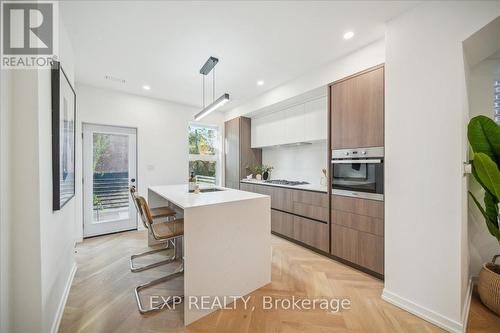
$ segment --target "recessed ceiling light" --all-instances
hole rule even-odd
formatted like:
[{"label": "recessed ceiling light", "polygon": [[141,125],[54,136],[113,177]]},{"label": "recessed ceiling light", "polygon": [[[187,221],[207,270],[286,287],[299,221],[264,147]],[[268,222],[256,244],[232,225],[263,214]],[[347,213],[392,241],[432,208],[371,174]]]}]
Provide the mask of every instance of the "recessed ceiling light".
[{"label": "recessed ceiling light", "polygon": [[257,80],[257,85],[260,86],[264,85],[264,81],[260,80],[258,82]]},{"label": "recessed ceiling light", "polygon": [[343,38],[347,40],[352,38],[354,36],[354,32],[350,31],[346,32],[343,36]]},{"label": "recessed ceiling light", "polygon": [[144,85],[143,88],[145,90],[149,90],[152,88],[148,85]]}]

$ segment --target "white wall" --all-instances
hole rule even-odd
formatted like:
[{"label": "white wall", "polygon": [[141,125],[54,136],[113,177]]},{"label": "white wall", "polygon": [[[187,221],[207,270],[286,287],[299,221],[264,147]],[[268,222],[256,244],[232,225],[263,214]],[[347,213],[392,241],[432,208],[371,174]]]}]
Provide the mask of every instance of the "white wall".
[{"label": "white wall", "polygon": [[387,24],[386,40],[385,175],[385,281],[384,298],[451,331],[464,331],[468,293],[468,253],[466,215],[467,183],[463,173],[463,163],[467,156],[466,128],[468,114],[462,41],[500,14],[500,2],[444,2],[425,2],[395,19]]},{"label": "white wall", "polygon": [[9,272],[11,251],[10,250],[10,236],[11,229],[9,221],[11,212],[9,194],[10,187],[9,166],[11,158],[9,143],[10,132],[8,124],[10,124],[10,112],[6,111],[11,109],[12,100],[11,96],[12,90],[12,74],[8,71],[1,71],[0,74],[0,137],[0,190],[0,293],[3,297],[0,297],[0,332],[8,332],[10,328],[10,310],[9,306],[11,295],[9,287],[11,285]]},{"label": "white wall", "polygon": [[[9,195],[7,216],[2,212],[2,235],[6,228],[9,241],[7,267],[2,266],[2,277],[7,270],[8,277],[6,283],[2,282],[2,297],[3,305],[8,307],[8,321],[2,322],[2,331],[9,332],[51,332],[56,330],[60,317],[74,268],[73,246],[74,242],[75,207],[76,203],[74,199],[58,212],[52,212],[51,78],[49,69],[13,70],[9,73],[12,85],[9,94],[2,89],[2,127],[2,153],[6,150],[8,154],[8,166],[2,158],[2,190]],[[66,36],[63,23],[59,21],[59,48],[58,56],[70,77],[73,77],[73,60],[71,46]],[[11,97],[5,106],[3,99],[5,93]],[[3,291],[6,289],[10,291],[5,301]],[[6,136],[3,130],[6,127],[10,129]]]},{"label": "white wall", "polygon": [[[7,269],[10,275],[10,286],[11,292],[10,305],[10,329],[14,332],[39,332],[42,326],[41,303],[40,211],[40,194],[38,164],[38,74],[36,70],[17,70],[12,72],[13,81],[12,94],[12,109],[8,110],[10,114],[10,122],[9,126],[13,129],[9,138],[10,159],[9,174],[11,188],[9,189],[11,213],[7,222],[10,226],[10,265]],[[25,320],[28,313],[30,320]]]},{"label": "white wall", "polygon": [[385,45],[384,40],[379,40],[360,49],[350,54],[335,60],[330,63],[280,86],[277,87],[231,110],[226,113],[226,120],[245,115],[270,106],[272,105],[325,86],[334,81],[382,63],[385,61]]},{"label": "white wall", "polygon": [[[68,202],[60,211],[52,211],[52,154],[51,79],[49,71],[41,71],[38,80],[39,136],[38,140],[40,187],[40,213],[41,261],[43,325],[45,332],[53,331],[60,320],[58,311],[62,312],[65,294],[70,286],[68,285],[76,269],[74,257],[74,243],[76,208],[79,203],[75,197]],[[61,20],[59,32],[59,53],[58,57],[65,72],[74,88],[74,56],[71,43]],[[80,187],[80,183],[76,181],[76,187]]]},{"label": "white wall", "polygon": [[[192,107],[166,101],[104,89],[89,86],[77,83],[77,101],[79,128],[77,132],[81,134],[81,123],[87,123],[131,127],[137,128],[138,138],[138,190],[141,195],[146,195],[148,186],[154,185],[186,183],[188,178],[188,123],[193,121],[193,116],[200,110]],[[222,136],[223,126],[223,114],[216,112],[205,118],[200,122],[219,126]],[[81,136],[79,135],[77,141],[78,146],[77,155],[80,159],[77,163],[79,170],[77,174],[81,178],[81,158],[82,154],[81,145]],[[77,219],[79,234],[81,238],[82,216]],[[82,201],[81,193],[79,193],[78,202]]]},{"label": "white wall", "polygon": [[271,179],[281,179],[305,181],[319,186],[320,180],[323,175],[321,170],[328,167],[327,154],[327,143],[324,141],[305,145],[295,146],[291,146],[267,147],[262,149],[262,163],[266,165],[270,165],[275,168],[271,173]]},{"label": "white wall", "polygon": [[[484,115],[490,117],[493,115],[493,83],[495,79],[500,79],[500,59],[493,60],[485,60],[470,69],[469,93],[470,111],[469,113],[471,118],[478,115]],[[484,218],[477,207],[472,200],[469,200],[468,211],[468,229],[470,244],[470,273],[473,277],[477,277],[482,264],[487,261],[490,261],[493,256],[499,252],[499,246],[496,240],[487,230],[485,223]],[[480,185],[470,176],[469,188],[473,193],[481,202],[484,195],[484,191]]]}]

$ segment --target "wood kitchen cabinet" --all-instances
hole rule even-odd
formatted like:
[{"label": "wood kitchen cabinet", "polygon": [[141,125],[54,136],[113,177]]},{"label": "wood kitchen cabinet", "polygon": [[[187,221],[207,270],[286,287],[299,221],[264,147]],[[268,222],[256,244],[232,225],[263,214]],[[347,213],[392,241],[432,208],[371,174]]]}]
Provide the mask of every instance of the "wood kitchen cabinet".
[{"label": "wood kitchen cabinet", "polygon": [[330,93],[331,149],[340,149],[384,146],[384,66],[380,65],[341,80],[335,82],[330,85]]},{"label": "wood kitchen cabinet", "polygon": [[329,224],[293,215],[293,236],[292,238],[322,251],[328,253],[329,249]]},{"label": "wood kitchen cabinet", "polygon": [[271,196],[271,208],[277,210],[288,212],[303,217],[323,222],[328,222],[329,208],[329,198],[327,193],[303,190],[298,190],[281,187],[246,183],[242,182],[240,186],[241,190],[253,192]]},{"label": "wood kitchen cabinet", "polygon": [[328,193],[293,189],[281,187],[257,184],[253,184],[242,182],[240,186],[241,190],[253,192],[271,196],[271,231],[327,253],[329,252],[329,198]]},{"label": "wood kitchen cabinet", "polygon": [[329,249],[329,227],[327,223],[320,222],[294,215],[289,213],[276,210],[271,210],[271,230],[275,233],[285,236],[322,251],[328,253]]},{"label": "wood kitchen cabinet", "polygon": [[241,182],[241,189],[247,191],[268,195],[271,197],[271,231],[276,234],[298,242],[318,250],[322,253],[329,254],[336,259],[340,258],[346,262],[370,271],[372,275],[381,276],[384,272],[384,203],[380,201],[334,195],[330,197],[328,193],[309,191]]},{"label": "wood kitchen cabinet", "polygon": [[291,212],[295,214],[307,217],[313,219],[325,222],[328,222],[329,208],[328,197],[327,193],[309,191],[291,190],[291,201],[292,199],[291,208]]},{"label": "wood kitchen cabinet", "polygon": [[294,226],[293,215],[281,211],[275,210],[271,210],[271,230],[276,233],[283,235],[292,239],[294,235],[293,229],[294,231]]},{"label": "wood kitchen cabinet", "polygon": [[379,274],[384,274],[384,203],[379,201],[333,195],[331,201],[331,254],[335,256],[348,261]]},{"label": "wood kitchen cabinet", "polygon": [[255,184],[246,183],[242,182],[240,185],[240,189],[246,191],[257,193],[270,196],[271,200],[271,208],[283,211],[290,211],[292,206],[291,198],[292,190],[285,188],[270,186]]},{"label": "wood kitchen cabinet", "polygon": [[249,166],[262,163],[262,154],[261,149],[251,148],[251,119],[244,117],[238,117],[225,122],[225,138],[224,142],[225,146],[225,186],[229,188],[238,189],[240,188],[240,180],[248,175],[246,168]]}]

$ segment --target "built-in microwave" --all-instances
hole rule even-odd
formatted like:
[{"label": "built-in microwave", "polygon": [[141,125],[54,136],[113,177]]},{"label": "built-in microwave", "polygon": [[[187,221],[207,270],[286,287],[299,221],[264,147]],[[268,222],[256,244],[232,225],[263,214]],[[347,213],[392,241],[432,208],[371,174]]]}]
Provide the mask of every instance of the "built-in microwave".
[{"label": "built-in microwave", "polygon": [[383,201],[384,197],[384,169],[383,165],[384,159],[384,147],[371,147],[369,148],[346,149],[332,150],[332,170],[331,168],[332,190],[332,194]]}]

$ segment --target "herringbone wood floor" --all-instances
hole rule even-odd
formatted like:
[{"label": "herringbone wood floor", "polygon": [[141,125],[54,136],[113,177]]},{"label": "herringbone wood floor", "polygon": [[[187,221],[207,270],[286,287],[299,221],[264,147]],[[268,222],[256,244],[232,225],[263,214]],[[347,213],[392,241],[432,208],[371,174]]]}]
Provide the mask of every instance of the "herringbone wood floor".
[{"label": "herringbone wood floor", "polygon": [[[70,293],[59,330],[63,333],[90,332],[149,332],[229,332],[259,333],[264,332],[358,332],[382,333],[395,332],[444,332],[439,328],[381,300],[380,296],[384,285],[379,280],[284,240],[273,236],[272,283],[252,293],[248,311],[239,306],[236,310],[220,310],[184,328],[181,307],[175,310],[166,310],[152,315],[142,316],[138,313],[133,294],[134,286],[165,274],[166,267],[131,274],[128,265],[129,255],[144,251],[146,234],[142,232],[128,232],[94,238],[86,240],[77,247],[77,257],[78,269]],[[262,310],[261,299],[266,294],[275,298],[298,297],[319,297],[350,298],[353,308],[334,314],[319,309],[314,311],[284,310]],[[480,333],[500,332],[500,319],[483,307],[475,296],[472,303],[468,332]],[[182,291],[182,277],[148,292],[145,296],[174,294]]]}]

